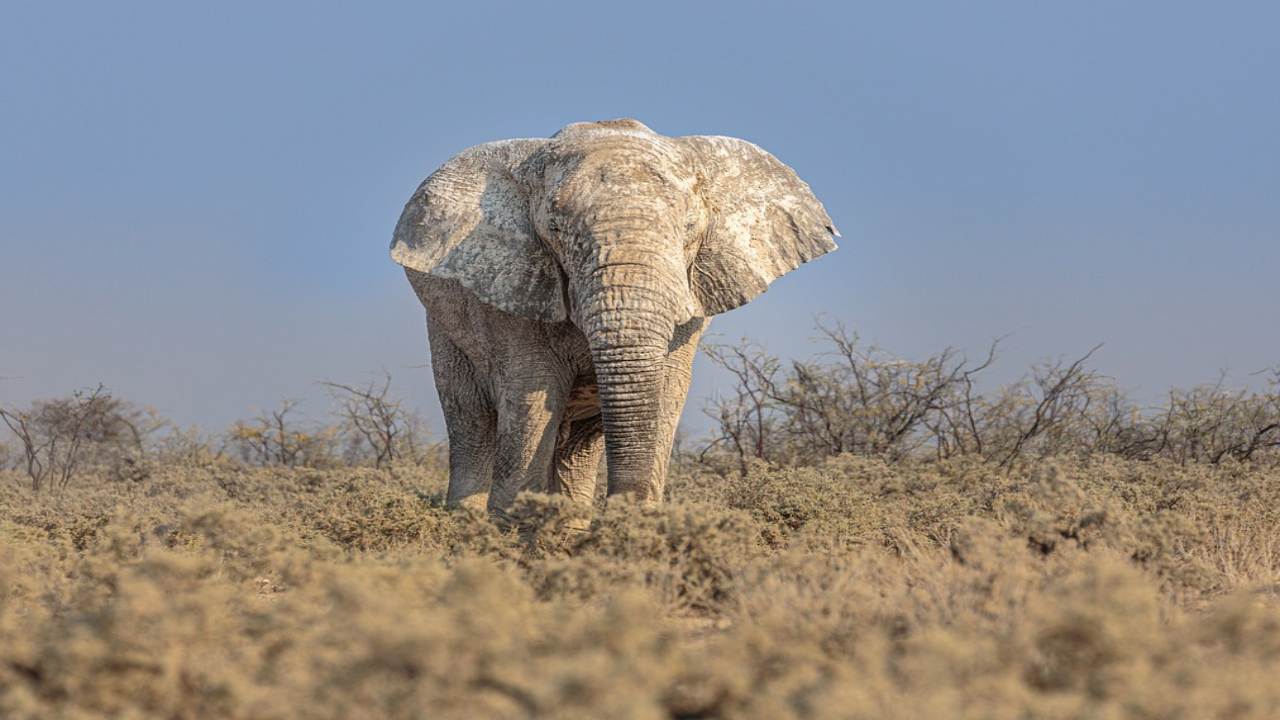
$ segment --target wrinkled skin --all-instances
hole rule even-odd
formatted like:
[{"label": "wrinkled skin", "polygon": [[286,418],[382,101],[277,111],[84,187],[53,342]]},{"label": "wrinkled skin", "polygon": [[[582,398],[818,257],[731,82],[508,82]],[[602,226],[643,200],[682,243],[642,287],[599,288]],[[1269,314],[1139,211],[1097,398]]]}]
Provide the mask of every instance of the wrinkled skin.
[{"label": "wrinkled skin", "polygon": [[444,410],[450,446],[449,504],[483,506],[500,519],[521,490],[543,490],[590,504],[602,454],[607,459],[609,495],[628,493],[643,501],[660,501],[673,438],[688,390],[694,351],[710,316],[738,307],[764,291],[773,279],[834,248],[835,228],[823,207],[793,171],[756,146],[737,139],[711,136],[663,137],[633,119],[569,125],[550,139],[508,140],[477,146],[454,157],[426,180],[408,202],[396,230],[391,249],[425,308],[436,383]]}]

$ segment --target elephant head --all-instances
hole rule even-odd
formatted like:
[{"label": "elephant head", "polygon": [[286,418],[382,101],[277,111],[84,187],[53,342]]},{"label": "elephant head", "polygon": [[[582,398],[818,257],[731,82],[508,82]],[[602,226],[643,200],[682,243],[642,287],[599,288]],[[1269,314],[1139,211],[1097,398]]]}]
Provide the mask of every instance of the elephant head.
[{"label": "elephant head", "polygon": [[749,141],[717,136],[664,137],[634,119],[571,124],[549,139],[520,139],[481,144],[457,155],[424,181],[409,201],[396,228],[391,248],[392,258],[404,267],[459,282],[482,300],[508,313],[547,322],[571,322],[585,334],[592,352],[605,431],[610,493],[643,488],[666,460],[655,457],[671,440],[655,437],[663,380],[661,368],[677,327],[692,320],[725,312],[756,298],[776,278],[835,248],[836,229],[819,201],[791,169]]}]

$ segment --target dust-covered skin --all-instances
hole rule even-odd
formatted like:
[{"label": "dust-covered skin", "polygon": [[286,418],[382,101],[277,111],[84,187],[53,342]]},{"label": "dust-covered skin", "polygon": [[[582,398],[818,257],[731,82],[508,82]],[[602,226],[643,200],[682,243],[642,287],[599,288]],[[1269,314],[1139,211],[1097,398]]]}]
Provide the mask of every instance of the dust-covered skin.
[{"label": "dust-covered skin", "polygon": [[404,268],[427,313],[433,364],[450,440],[450,504],[483,504],[500,517],[522,489],[549,490],[589,503],[602,451],[608,459],[608,491],[651,501],[661,499],[671,444],[688,389],[693,355],[709,317],[749,302],[779,276],[834,248],[835,227],[820,203],[792,170],[752,143],[722,136],[662,137],[633,119],[571,124],[551,138],[499,141],[465,150],[430,176],[410,199],[396,229],[390,254]]}]

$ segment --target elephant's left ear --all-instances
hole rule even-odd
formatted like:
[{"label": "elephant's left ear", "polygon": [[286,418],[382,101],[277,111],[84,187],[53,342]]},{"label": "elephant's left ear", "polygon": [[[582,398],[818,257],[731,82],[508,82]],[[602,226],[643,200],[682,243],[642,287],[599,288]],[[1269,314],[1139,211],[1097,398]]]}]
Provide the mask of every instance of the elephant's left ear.
[{"label": "elephant's left ear", "polygon": [[527,190],[518,178],[547,140],[521,139],[487,143],[468,149],[451,159],[423,182],[406,205],[395,230],[391,246],[391,257],[403,266],[437,277],[456,280],[484,302],[514,315],[551,322],[566,320],[565,291],[559,265],[534,231],[530,218]]},{"label": "elephant's left ear", "polygon": [[734,309],[764,292],[772,281],[810,260],[836,249],[833,237],[839,234],[821,203],[793,170],[753,143],[734,138],[714,136],[689,136],[674,139],[687,150],[698,176],[697,191],[710,211],[708,228],[690,270],[690,286],[708,316]]}]

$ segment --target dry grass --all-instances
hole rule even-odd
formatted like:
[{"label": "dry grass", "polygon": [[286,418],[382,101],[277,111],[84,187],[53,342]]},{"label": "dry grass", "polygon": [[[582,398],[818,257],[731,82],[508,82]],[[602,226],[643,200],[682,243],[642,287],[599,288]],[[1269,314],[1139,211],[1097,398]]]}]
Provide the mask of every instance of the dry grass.
[{"label": "dry grass", "polygon": [[527,530],[522,538],[501,534],[482,518],[441,509],[442,476],[417,468],[327,470],[160,466],[143,482],[80,479],[63,494],[33,494],[16,474],[0,477],[0,717],[327,718],[695,718],[1280,718],[1280,472],[1227,463],[1215,467],[1104,459],[1042,462],[1007,474],[980,460],[894,465],[845,455],[817,468],[751,469],[746,476],[686,475],[672,479],[673,501],[657,509],[613,504],[583,534],[568,530],[566,506],[531,496],[516,510]]}]

